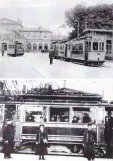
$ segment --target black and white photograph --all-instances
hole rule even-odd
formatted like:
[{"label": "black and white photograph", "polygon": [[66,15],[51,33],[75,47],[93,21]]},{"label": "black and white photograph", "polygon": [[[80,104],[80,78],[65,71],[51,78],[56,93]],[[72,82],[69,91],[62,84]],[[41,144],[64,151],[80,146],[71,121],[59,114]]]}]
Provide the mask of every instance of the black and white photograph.
[{"label": "black and white photograph", "polygon": [[36,160],[59,160],[57,159],[66,160],[75,160],[79,161],[92,160],[108,160],[112,159],[113,155],[113,85],[113,80],[78,80],[73,79],[71,80],[1,80],[0,83],[0,140],[0,159],[22,160],[22,161],[31,159]]},{"label": "black and white photograph", "polygon": [[35,161],[39,160],[56,161],[111,161],[113,158],[113,0],[107,0],[46,0],[0,0],[0,161],[8,160],[15,161]]},{"label": "black and white photograph", "polygon": [[49,79],[54,77],[54,79],[59,78],[63,79],[66,78],[70,79],[75,78],[85,78],[100,79],[113,78],[113,11],[113,7],[112,0],[96,0],[94,1],[84,0],[20,0],[5,0],[0,2],[0,78],[9,79],[14,78],[34,79],[45,78]]}]

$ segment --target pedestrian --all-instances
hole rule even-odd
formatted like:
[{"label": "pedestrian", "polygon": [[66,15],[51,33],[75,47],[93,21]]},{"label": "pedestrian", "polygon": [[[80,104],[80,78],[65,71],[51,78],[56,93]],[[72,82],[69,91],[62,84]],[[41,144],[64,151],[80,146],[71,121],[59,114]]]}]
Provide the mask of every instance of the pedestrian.
[{"label": "pedestrian", "polygon": [[4,46],[2,46],[2,56],[4,56]]},{"label": "pedestrian", "polygon": [[89,161],[93,160],[94,161],[95,159],[95,147],[94,146],[96,142],[96,132],[92,130],[92,123],[88,123],[88,128],[89,129],[85,130],[83,138],[83,142],[84,152],[84,158],[85,156],[88,160]]},{"label": "pedestrian", "polygon": [[53,64],[53,52],[52,48],[50,48],[49,55],[50,61],[50,65]]},{"label": "pedestrian", "polygon": [[11,154],[14,150],[14,128],[10,120],[7,120],[7,124],[3,129],[3,145],[4,159],[6,159],[11,158]]},{"label": "pedestrian", "polygon": [[111,111],[108,111],[108,114],[105,118],[105,122],[104,135],[104,139],[107,146],[106,149],[106,157],[108,158],[112,158],[112,142],[113,136],[112,138],[113,132],[113,117],[111,115]]},{"label": "pedestrian", "polygon": [[39,155],[39,160],[42,160],[40,159],[45,160],[44,155],[47,155],[47,151],[48,137],[46,130],[44,129],[44,125],[40,125],[39,127],[39,131],[37,132],[36,143],[36,155]]}]

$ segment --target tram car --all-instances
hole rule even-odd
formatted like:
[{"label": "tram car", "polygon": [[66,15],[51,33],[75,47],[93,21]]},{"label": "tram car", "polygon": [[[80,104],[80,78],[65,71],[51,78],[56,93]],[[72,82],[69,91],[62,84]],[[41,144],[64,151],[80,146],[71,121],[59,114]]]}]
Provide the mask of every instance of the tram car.
[{"label": "tram car", "polygon": [[65,61],[69,60],[67,61],[77,62],[81,63],[85,65],[96,65],[100,66],[101,65],[105,62],[106,44],[105,44],[106,42],[104,38],[94,37],[96,36],[92,36],[88,37],[82,37],[74,39],[69,41],[70,40],[63,40],[58,43],[58,54],[57,58],[64,59]]},{"label": "tram car", "polygon": [[21,43],[16,41],[15,43],[10,43],[8,49],[7,55],[17,57],[15,56],[20,56],[24,55],[24,45]]},{"label": "tram car", "polygon": [[[3,102],[0,106],[0,122],[1,120],[0,129],[0,140],[2,143],[2,129],[5,123],[5,119],[12,119],[15,127],[15,152],[22,151],[27,147],[31,148],[31,151],[35,150],[35,146],[36,134],[40,124],[44,124],[46,129],[48,133],[49,149],[50,153],[56,150],[58,151],[57,147],[60,146],[67,148],[71,152],[68,154],[72,154],[76,153],[79,154],[83,149],[82,145],[82,141],[84,132],[87,128],[87,124],[90,120],[93,124],[93,128],[97,135],[97,142],[100,149],[98,155],[103,156],[105,151],[104,132],[104,119],[108,110],[113,111],[113,105],[104,104],[100,103],[102,98],[100,95],[85,93],[78,91],[71,91],[67,89],[62,89],[62,91],[55,91],[54,94],[32,95],[20,95],[20,99],[15,102]],[[43,120],[40,120],[41,115],[43,118]],[[77,119],[74,121],[75,115]]]}]

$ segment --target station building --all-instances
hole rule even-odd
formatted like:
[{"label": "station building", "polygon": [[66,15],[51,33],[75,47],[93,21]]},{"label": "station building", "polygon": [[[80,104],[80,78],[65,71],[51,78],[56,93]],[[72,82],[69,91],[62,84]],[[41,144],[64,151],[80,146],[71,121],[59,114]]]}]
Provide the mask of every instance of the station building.
[{"label": "station building", "polygon": [[82,34],[82,36],[95,36],[101,38],[103,38],[104,37],[106,41],[106,59],[113,59],[113,30],[103,29],[85,29]]},{"label": "station building", "polygon": [[25,38],[26,40],[26,46],[27,44],[26,48],[28,52],[31,51],[36,51],[45,50],[43,49],[49,50],[50,48],[50,46],[52,38],[52,32],[41,27],[36,27],[38,28],[21,28],[20,31],[21,36]]},{"label": "station building", "polygon": [[45,49],[49,50],[52,39],[52,32],[41,27],[33,28],[24,28],[22,24],[22,21],[18,19],[18,21],[15,21],[6,18],[0,19],[0,52],[2,49],[2,45],[6,46],[5,47],[6,52],[8,47],[10,43],[13,42],[17,41],[23,44],[24,46],[24,50],[25,52],[32,51],[36,51],[40,50]]}]

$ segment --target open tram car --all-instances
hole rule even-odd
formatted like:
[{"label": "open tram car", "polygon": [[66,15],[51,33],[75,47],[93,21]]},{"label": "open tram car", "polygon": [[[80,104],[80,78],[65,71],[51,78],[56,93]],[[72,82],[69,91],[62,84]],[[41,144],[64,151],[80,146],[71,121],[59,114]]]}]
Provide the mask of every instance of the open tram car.
[{"label": "open tram car", "polygon": [[[113,106],[101,102],[102,98],[100,95],[81,92],[68,89],[62,89],[56,90],[53,94],[49,93],[50,94],[34,95],[30,94],[26,95],[21,95],[17,97],[22,98],[12,102],[6,101],[2,101],[0,105],[0,142],[2,142],[2,129],[5,124],[5,120],[11,118],[15,127],[15,151],[22,151],[23,147],[25,148],[30,147],[32,152],[35,148],[36,133],[39,127],[40,123],[43,123],[48,133],[49,147],[50,150],[52,146],[54,150],[59,146],[66,147],[70,152],[70,154],[76,153],[78,154],[82,149],[82,140],[84,131],[87,127],[88,119],[90,119],[93,123],[93,128],[96,132],[97,136],[97,141],[99,148],[102,152],[97,155],[104,155],[105,150],[104,135],[104,120],[106,113],[109,109],[113,112]],[[73,123],[73,116],[77,116],[79,119],[77,123]],[[43,122],[40,122],[40,116],[43,116]]]},{"label": "open tram car", "polygon": [[[68,41],[70,40],[63,40],[58,42],[58,53],[56,57],[54,58],[63,59],[66,61],[77,62],[81,63],[85,65],[96,65],[100,66],[101,65],[105,62],[105,58],[106,44],[105,44],[106,42],[104,38],[99,38],[95,36],[92,36],[88,37],[81,37]],[[55,48],[54,49],[55,51]]]}]

